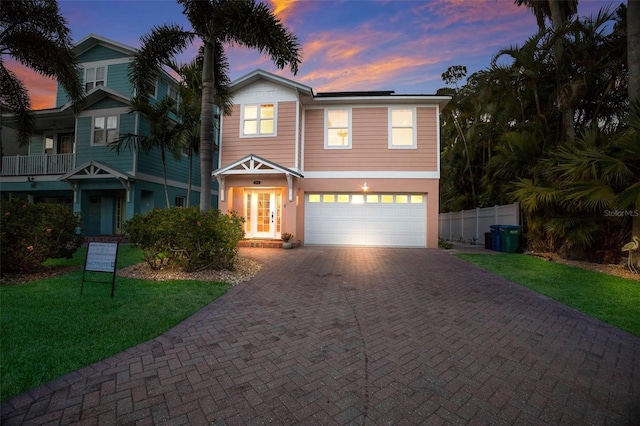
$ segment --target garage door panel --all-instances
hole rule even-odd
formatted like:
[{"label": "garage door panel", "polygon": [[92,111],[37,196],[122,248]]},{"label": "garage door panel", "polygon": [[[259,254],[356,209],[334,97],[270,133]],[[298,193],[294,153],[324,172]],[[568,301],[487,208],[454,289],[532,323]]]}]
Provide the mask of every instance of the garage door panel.
[{"label": "garage door panel", "polygon": [[[337,200],[338,196],[328,197],[322,196],[314,198],[321,202],[309,202],[309,196],[305,197],[305,244],[334,245],[346,245],[420,247],[426,247],[426,195],[421,195],[413,198],[407,194],[363,197],[362,194],[349,194],[349,201],[359,201],[355,203],[322,202],[329,199]],[[423,200],[420,204],[415,200]]]}]

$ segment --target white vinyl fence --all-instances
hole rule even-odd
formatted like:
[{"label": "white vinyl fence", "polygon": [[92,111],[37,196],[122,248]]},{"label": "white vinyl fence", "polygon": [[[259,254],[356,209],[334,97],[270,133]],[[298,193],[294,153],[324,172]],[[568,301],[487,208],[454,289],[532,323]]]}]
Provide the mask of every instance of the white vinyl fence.
[{"label": "white vinyl fence", "polygon": [[466,242],[470,242],[474,240],[478,244],[485,244],[484,233],[490,231],[490,225],[521,225],[519,203],[512,204],[485,208],[479,208],[456,212],[443,213],[439,214],[439,236],[450,241],[458,241],[461,239]]}]

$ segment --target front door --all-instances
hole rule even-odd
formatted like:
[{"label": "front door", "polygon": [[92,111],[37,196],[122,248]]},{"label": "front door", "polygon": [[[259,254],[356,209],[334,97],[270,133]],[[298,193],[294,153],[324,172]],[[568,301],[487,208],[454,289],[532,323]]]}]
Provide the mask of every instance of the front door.
[{"label": "front door", "polygon": [[125,221],[126,211],[126,193],[123,191],[118,191],[118,194],[114,198],[114,234],[119,235],[123,234],[123,225]]},{"label": "front door", "polygon": [[246,238],[253,238],[272,239],[279,238],[280,232],[280,216],[281,212],[279,207],[280,199],[277,195],[277,191],[273,189],[249,189],[245,191],[245,214],[246,218],[245,227]]}]

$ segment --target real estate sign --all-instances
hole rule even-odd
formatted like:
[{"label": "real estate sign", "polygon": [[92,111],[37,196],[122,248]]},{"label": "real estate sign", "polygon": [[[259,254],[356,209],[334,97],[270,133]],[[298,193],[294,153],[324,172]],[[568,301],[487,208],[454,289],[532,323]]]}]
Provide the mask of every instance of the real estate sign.
[{"label": "real estate sign", "polygon": [[118,243],[108,243],[90,242],[88,246],[87,257],[85,266],[85,270],[89,271],[104,272],[109,272],[111,273],[115,272],[118,247]]},{"label": "real estate sign", "polygon": [[89,242],[88,247],[83,274],[80,294],[82,295],[84,284],[85,282],[108,283],[103,281],[94,281],[86,279],[85,275],[87,271],[96,272],[103,272],[112,274],[111,281],[111,298],[113,298],[115,286],[116,269],[116,265],[118,249],[118,243]]}]

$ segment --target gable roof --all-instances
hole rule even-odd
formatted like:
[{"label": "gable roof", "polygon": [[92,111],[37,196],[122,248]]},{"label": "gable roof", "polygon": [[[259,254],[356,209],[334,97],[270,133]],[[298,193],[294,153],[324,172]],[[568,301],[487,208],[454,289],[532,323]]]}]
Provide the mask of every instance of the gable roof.
[{"label": "gable roof", "polygon": [[135,180],[134,177],[124,172],[118,170],[104,163],[95,160],[91,160],[85,163],[59,178],[60,181],[66,181],[109,178],[115,178],[124,181],[131,181]]},{"label": "gable roof", "polygon": [[312,88],[294,81],[260,69],[258,69],[233,81],[230,86],[232,93],[256,82],[260,80],[264,80],[297,90],[305,104],[318,103],[325,105],[332,104],[338,104],[336,105],[355,103],[362,104],[377,104],[381,103],[396,104],[437,104],[442,109],[451,100],[451,96],[446,96],[422,94],[397,94],[391,90],[363,91],[321,92],[314,94]]},{"label": "gable roof", "polygon": [[91,33],[75,44],[74,51],[76,57],[96,46],[101,45],[130,56],[134,55],[137,51],[137,49],[107,38]]},{"label": "gable roof", "polygon": [[287,180],[288,192],[288,197],[289,201],[293,201],[293,178],[303,178],[302,174],[296,171],[287,168],[253,154],[249,155],[212,172],[211,176],[218,180],[220,200],[224,201],[226,189],[225,186],[225,179],[227,175],[265,175],[284,174]]},{"label": "gable roof", "polygon": [[241,77],[231,82],[230,87],[232,93],[259,80],[264,80],[296,90],[301,94],[314,97],[312,89],[308,86],[298,83],[294,81],[260,69],[257,69],[252,72]]},{"label": "gable roof", "polygon": [[212,172],[212,176],[215,177],[222,175],[241,174],[279,174],[292,175],[298,177],[303,177],[301,173],[287,168],[265,159],[254,154],[250,154],[234,162]]}]

